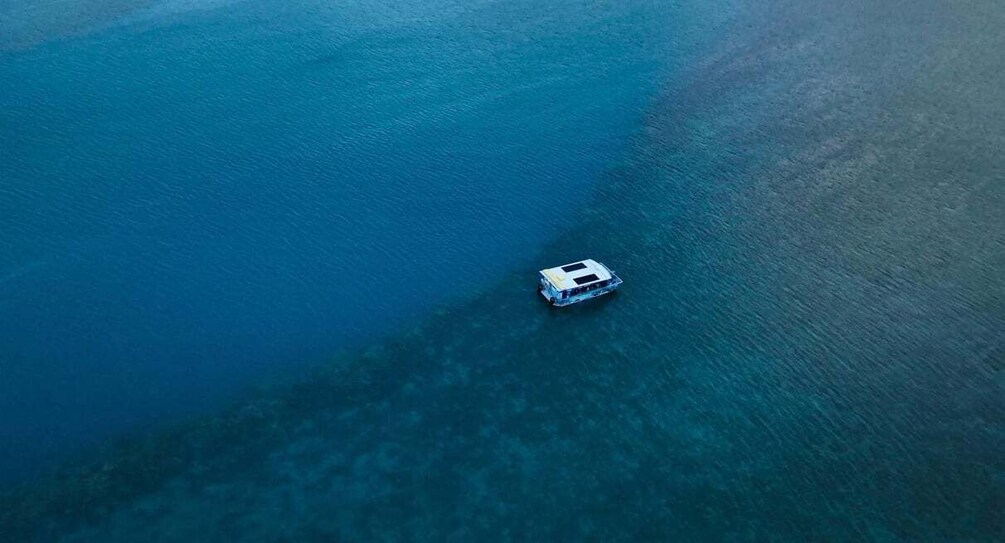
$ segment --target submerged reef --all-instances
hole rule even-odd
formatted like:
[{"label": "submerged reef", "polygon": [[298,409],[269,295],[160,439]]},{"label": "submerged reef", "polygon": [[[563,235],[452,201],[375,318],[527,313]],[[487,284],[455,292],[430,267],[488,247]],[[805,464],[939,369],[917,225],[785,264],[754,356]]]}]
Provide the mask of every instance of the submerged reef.
[{"label": "submerged reef", "polygon": [[261,390],[221,413],[117,443],[93,454],[96,459],[82,465],[72,464],[38,481],[15,486],[0,495],[0,533],[18,540],[48,539],[57,535],[64,526],[88,522],[108,514],[113,507],[158,489],[169,480],[184,474],[195,477],[204,485],[231,477],[261,461],[283,443],[294,439],[294,430],[323,410],[341,412],[384,396],[395,381],[392,360],[381,350],[372,349],[354,358],[353,363],[341,360],[311,370],[291,383]]},{"label": "submerged reef", "polygon": [[[0,505],[0,531],[16,540],[116,541],[235,540],[646,540],[995,541],[1004,532],[1002,362],[1005,300],[1002,136],[989,133],[985,119],[1003,120],[1005,100],[955,102],[961,86],[1000,96],[999,45],[1001,12],[981,3],[946,26],[933,1],[901,6],[893,19],[884,3],[781,2],[788,17],[753,9],[744,24],[667,83],[663,97],[643,120],[630,157],[607,173],[574,226],[529,263],[472,300],[446,308],[367,352],[343,358],[258,394],[223,414],[114,447],[89,466],[9,492]],[[617,294],[561,310],[549,309],[534,292],[534,270],[586,257],[609,263],[626,282]],[[973,45],[966,64],[959,58],[959,42]]]}]

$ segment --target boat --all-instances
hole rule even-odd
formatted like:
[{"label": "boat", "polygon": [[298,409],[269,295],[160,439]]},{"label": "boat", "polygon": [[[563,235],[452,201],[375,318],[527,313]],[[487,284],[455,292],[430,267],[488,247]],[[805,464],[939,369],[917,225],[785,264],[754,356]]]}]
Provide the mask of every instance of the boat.
[{"label": "boat", "polygon": [[624,282],[614,272],[603,264],[591,259],[587,259],[560,266],[540,270],[537,291],[553,306],[567,306],[614,292]]}]

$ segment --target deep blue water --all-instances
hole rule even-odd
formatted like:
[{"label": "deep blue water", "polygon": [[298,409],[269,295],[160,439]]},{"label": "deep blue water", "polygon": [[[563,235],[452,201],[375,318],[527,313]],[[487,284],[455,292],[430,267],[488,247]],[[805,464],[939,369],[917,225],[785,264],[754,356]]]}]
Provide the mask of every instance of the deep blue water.
[{"label": "deep blue water", "polygon": [[601,172],[618,159],[670,63],[661,58],[673,24],[652,2],[606,3],[583,9],[570,2],[358,2],[352,3],[247,1],[222,5],[163,2],[125,15],[110,13],[111,27],[79,36],[59,36],[3,53],[0,142],[5,152],[0,203],[0,340],[5,378],[0,385],[0,412],[5,413],[0,473],[9,476],[77,445],[218,403],[241,385],[317,360],[394,329],[437,303],[460,299],[495,281],[567,226],[569,211],[586,202]]},{"label": "deep blue water", "polygon": [[[1001,56],[1005,11],[997,2],[882,1],[638,2],[444,2],[144,3],[102,11],[81,0],[85,29],[65,14],[20,10],[1,68],[0,142],[14,159],[4,161],[0,345],[3,355],[4,466],[23,482],[0,496],[0,527],[21,540],[112,541],[471,541],[1001,541],[1005,532],[1005,333],[1005,96]],[[535,270],[587,256],[610,263],[626,281],[617,296],[555,312],[534,298]],[[75,458],[72,449],[125,433],[127,441]],[[70,462],[56,478],[25,474],[66,459]],[[39,37],[27,21],[49,21],[52,36]],[[251,396],[234,391],[267,384]]]}]

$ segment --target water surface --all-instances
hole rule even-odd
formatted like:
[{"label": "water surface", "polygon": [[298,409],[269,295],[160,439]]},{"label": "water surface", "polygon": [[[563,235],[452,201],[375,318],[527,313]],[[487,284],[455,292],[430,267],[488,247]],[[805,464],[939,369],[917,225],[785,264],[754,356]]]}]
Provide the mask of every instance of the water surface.
[{"label": "water surface", "polygon": [[[184,540],[644,540],[997,541],[1002,537],[1005,337],[1003,188],[1002,9],[993,2],[775,2],[737,8],[728,18],[704,5],[680,12],[680,34],[711,36],[671,65],[618,165],[609,165],[568,229],[499,279],[492,290],[438,310],[357,355],[347,355],[218,415],[111,450],[95,465],[11,495],[4,522],[26,534],[63,535],[69,541]],[[627,281],[618,295],[556,312],[534,300],[534,270],[585,256],[611,263]]]},{"label": "water surface", "polygon": [[0,475],[12,479],[65,458],[84,445],[220,405],[246,384],[265,381],[391,332],[435,305],[468,297],[527,260],[570,223],[570,211],[588,200],[599,175],[622,155],[648,101],[677,57],[662,58],[671,41],[689,47],[673,30],[678,23],[651,1],[599,3],[586,7],[570,2],[326,2],[220,2],[72,3],[80,28],[64,28],[64,5],[8,6],[10,35],[22,37],[3,54],[0,144],[5,151],[0,198],[0,345],[4,360],[0,411],[10,414],[0,426]]}]

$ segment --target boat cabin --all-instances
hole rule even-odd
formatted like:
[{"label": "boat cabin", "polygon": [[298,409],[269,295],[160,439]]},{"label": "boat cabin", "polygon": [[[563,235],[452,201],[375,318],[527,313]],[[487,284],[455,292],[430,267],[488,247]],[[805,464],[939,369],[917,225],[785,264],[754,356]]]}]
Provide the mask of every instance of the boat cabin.
[{"label": "boat cabin", "polygon": [[538,290],[549,303],[556,306],[565,306],[612,292],[620,286],[622,281],[614,272],[601,263],[588,259],[552,268],[544,269],[539,272],[539,279]]}]

